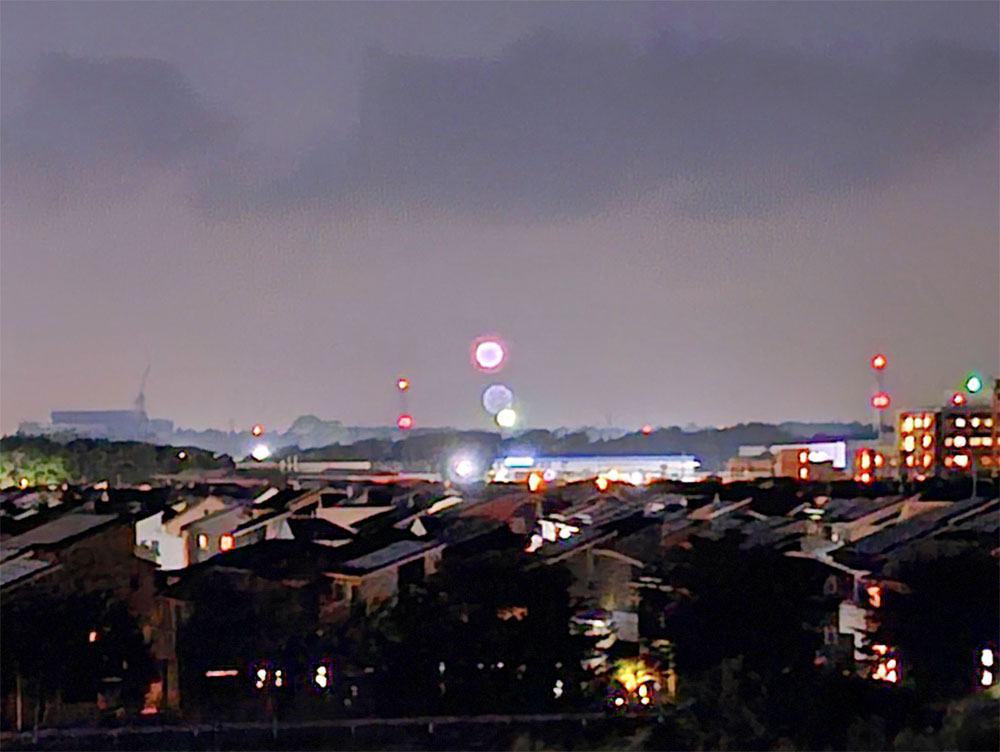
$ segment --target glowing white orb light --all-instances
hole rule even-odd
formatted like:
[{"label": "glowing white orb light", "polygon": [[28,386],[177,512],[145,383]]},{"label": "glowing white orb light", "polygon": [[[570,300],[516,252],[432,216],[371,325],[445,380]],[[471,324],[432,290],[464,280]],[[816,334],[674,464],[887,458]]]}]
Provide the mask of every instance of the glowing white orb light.
[{"label": "glowing white orb light", "polygon": [[263,444],[259,444],[254,446],[251,452],[251,457],[258,462],[266,460],[271,455],[271,451],[267,445]]},{"label": "glowing white orb light", "polygon": [[497,338],[486,337],[478,339],[474,344],[473,356],[474,365],[480,370],[488,372],[498,370],[503,363],[506,355],[504,347]]},{"label": "glowing white orb light", "polygon": [[494,415],[505,408],[511,407],[513,403],[514,395],[511,389],[503,384],[496,383],[488,386],[482,393],[482,403],[484,408],[489,414]]},{"label": "glowing white orb light", "polygon": [[455,462],[454,467],[455,475],[462,479],[467,479],[473,476],[476,471],[476,465],[470,458],[460,458]]},{"label": "glowing white orb light", "polygon": [[517,420],[517,412],[512,408],[508,407],[501,410],[496,414],[495,419],[497,425],[503,428],[512,428],[515,424]]}]

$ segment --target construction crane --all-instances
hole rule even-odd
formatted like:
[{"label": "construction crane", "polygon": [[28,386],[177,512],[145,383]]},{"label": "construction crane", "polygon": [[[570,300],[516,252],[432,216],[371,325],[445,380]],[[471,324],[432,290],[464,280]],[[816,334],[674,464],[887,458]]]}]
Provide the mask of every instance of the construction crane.
[{"label": "construction crane", "polygon": [[151,367],[149,363],[146,367],[141,379],[138,394],[134,402],[134,408],[137,413],[145,413],[145,400],[144,389]]}]

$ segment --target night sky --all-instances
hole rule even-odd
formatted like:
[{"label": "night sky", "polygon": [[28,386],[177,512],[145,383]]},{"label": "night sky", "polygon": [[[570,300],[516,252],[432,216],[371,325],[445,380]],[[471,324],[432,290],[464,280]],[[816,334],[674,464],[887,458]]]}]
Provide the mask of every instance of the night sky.
[{"label": "night sky", "polygon": [[2,299],[2,431],[12,432],[21,420],[47,420],[50,409],[129,407],[149,362],[148,411],[190,427],[284,427],[303,412],[362,425],[391,423],[397,411],[396,376],[411,378],[410,407],[419,425],[487,426],[477,395],[488,380],[469,366],[469,343],[484,331],[502,334],[511,353],[501,377],[514,387],[526,426],[729,424],[751,420],[867,419],[872,382],[867,359],[878,349],[889,355],[887,381],[894,408],[937,401],[971,369],[1000,372],[1000,234],[998,230],[998,3],[663,4],[4,3],[2,12]]}]

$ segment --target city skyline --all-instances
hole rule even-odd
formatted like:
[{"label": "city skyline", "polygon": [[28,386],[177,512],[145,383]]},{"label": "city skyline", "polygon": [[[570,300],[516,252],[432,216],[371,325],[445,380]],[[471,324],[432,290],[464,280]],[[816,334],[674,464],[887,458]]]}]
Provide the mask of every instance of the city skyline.
[{"label": "city skyline", "polygon": [[57,409],[128,408],[149,363],[148,411],[193,428],[288,424],[305,413],[358,425],[390,425],[397,414],[396,378],[407,376],[416,426],[487,427],[479,393],[493,378],[469,368],[469,345],[480,335],[497,332],[509,347],[509,361],[499,378],[513,387],[524,426],[607,425],[728,425],[756,420],[869,420],[870,355],[885,351],[891,409],[937,403],[970,372],[1000,373],[997,142],[997,4],[746,4],[519,5],[3,3],[2,15],[3,160],[0,431],[8,433]]}]

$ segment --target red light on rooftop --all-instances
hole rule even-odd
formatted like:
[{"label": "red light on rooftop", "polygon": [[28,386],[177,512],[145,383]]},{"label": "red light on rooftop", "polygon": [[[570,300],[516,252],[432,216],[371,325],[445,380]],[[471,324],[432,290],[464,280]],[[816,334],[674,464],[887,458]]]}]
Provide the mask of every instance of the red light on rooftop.
[{"label": "red light on rooftop", "polygon": [[888,407],[890,403],[890,399],[888,394],[884,392],[879,392],[871,397],[871,405],[878,410],[882,410]]},{"label": "red light on rooftop", "polygon": [[881,370],[885,368],[887,364],[887,359],[882,353],[878,353],[872,357],[870,362],[873,369],[877,370]]},{"label": "red light on rooftop", "polygon": [[396,423],[397,427],[401,430],[407,430],[412,428],[414,422],[412,416],[406,413],[398,415]]},{"label": "red light on rooftop", "polygon": [[966,404],[966,399],[965,395],[961,392],[954,392],[951,397],[951,401],[952,405],[956,406],[960,406]]}]

